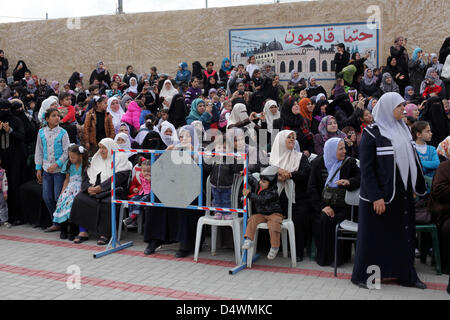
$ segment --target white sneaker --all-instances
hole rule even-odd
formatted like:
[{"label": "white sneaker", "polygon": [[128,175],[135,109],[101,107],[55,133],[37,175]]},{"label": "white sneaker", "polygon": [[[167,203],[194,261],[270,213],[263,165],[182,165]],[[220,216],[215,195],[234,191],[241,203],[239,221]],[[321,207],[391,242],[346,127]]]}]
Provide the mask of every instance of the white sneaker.
[{"label": "white sneaker", "polygon": [[279,248],[271,248],[267,256],[267,257],[269,260],[273,260],[276,257],[279,250]]},{"label": "white sneaker", "polygon": [[252,240],[250,239],[245,239],[245,240],[242,247],[243,250],[248,250],[252,245]]}]

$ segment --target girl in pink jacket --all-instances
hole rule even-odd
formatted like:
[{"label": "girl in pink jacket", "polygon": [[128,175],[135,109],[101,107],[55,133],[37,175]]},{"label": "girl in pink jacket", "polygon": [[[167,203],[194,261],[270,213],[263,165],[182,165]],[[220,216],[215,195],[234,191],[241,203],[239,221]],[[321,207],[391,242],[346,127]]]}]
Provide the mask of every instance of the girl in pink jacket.
[{"label": "girl in pink jacket", "polygon": [[121,121],[126,123],[134,127],[138,132],[140,129],[140,124],[139,120],[142,110],[141,108],[136,101],[132,101],[128,106],[128,108],[124,115],[122,117]]}]

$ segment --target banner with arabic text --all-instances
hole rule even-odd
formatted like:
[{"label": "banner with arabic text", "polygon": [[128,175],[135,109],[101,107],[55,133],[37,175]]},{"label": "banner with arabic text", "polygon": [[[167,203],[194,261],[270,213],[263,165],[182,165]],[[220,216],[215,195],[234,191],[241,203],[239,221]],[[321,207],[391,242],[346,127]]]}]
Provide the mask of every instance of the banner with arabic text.
[{"label": "banner with arabic text", "polygon": [[267,64],[271,65],[273,71],[280,76],[280,80],[290,80],[292,70],[298,71],[305,78],[315,77],[319,80],[330,80],[335,79],[335,70],[334,59],[337,43],[343,43],[350,54],[357,52],[363,57],[369,52],[369,56],[365,64],[372,68],[379,66],[378,56],[379,44],[379,29],[369,25],[365,22],[355,22],[351,23],[343,23],[322,25],[254,28],[242,29],[229,29],[230,58],[235,67],[241,63],[246,67],[248,58],[254,54],[256,60],[256,64],[262,68]]}]

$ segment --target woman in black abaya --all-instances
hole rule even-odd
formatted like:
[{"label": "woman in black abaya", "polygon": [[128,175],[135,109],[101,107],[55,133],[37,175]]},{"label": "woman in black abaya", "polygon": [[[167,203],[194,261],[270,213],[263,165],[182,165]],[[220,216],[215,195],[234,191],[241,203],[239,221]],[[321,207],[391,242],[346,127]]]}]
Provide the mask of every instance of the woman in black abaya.
[{"label": "woman in black abaya", "polygon": [[[145,220],[144,241],[149,243],[144,252],[147,255],[155,253],[156,248],[163,244],[179,242],[180,246],[175,256],[178,258],[187,257],[193,250],[195,242],[197,222],[200,217],[204,215],[204,211],[196,210],[162,207],[146,207],[145,212]],[[168,150],[200,151],[199,147],[198,139],[195,138],[196,134],[193,126],[188,125],[181,128],[179,133],[180,137],[180,144],[168,146]],[[156,196],[155,197],[155,202],[160,202]]]},{"label": "woman in black abaya", "polygon": [[[79,226],[80,232],[73,243],[80,243],[87,240],[90,234],[95,234],[99,235],[98,245],[103,245],[107,244],[111,235],[111,176],[113,175],[111,150],[120,148],[111,138],[104,138],[99,143],[99,149],[93,157],[87,170],[83,174],[83,179],[80,193],[74,199],[70,217],[70,222]],[[126,189],[132,166],[125,153],[116,153],[115,158],[115,176],[116,198],[120,199],[124,199],[125,192],[120,192],[119,186]]]},{"label": "woman in black abaya", "polygon": [[360,147],[360,161],[361,173],[360,202],[358,212],[358,229],[355,262],[351,281],[360,287],[367,288],[368,267],[374,265],[380,268],[381,278],[396,278],[401,285],[425,289],[426,285],[420,281],[414,268],[415,252],[415,227],[414,192],[422,196],[426,194],[426,187],[421,165],[413,146],[411,134],[403,119],[403,115],[405,100],[397,93],[391,92],[383,95],[376,105],[373,111],[374,118],[376,123],[365,128],[362,137]]}]

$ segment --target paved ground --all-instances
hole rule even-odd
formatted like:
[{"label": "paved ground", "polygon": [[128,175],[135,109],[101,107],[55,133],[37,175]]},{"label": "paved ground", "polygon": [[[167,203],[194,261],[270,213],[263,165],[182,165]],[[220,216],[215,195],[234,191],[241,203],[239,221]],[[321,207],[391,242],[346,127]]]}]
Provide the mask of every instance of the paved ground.
[{"label": "paved ground", "polygon": [[[98,247],[93,239],[77,246],[70,241],[59,239],[59,233],[46,234],[40,229],[33,229],[29,224],[8,229],[0,227],[0,299],[107,299],[156,300],[165,299],[190,300],[253,299],[274,300],[328,300],[343,299],[360,300],[373,299],[377,300],[418,299],[450,299],[446,291],[448,275],[437,276],[433,267],[417,262],[417,268],[420,278],[427,283],[429,289],[425,290],[401,287],[394,284],[382,284],[380,290],[367,290],[356,287],[349,280],[352,268],[351,263],[339,268],[339,277],[334,279],[332,267],[321,267],[308,258],[298,264],[296,268],[290,268],[290,259],[282,257],[281,252],[275,260],[269,262],[262,251],[261,257],[252,268],[242,271],[235,275],[229,275],[228,271],[235,266],[233,250],[227,249],[218,250],[216,255],[212,257],[206,244],[199,260],[196,264],[191,256],[180,260],[173,257],[178,245],[163,246],[155,255],[146,256],[142,253],[146,245],[137,233],[129,232],[126,241],[133,240],[134,246],[116,253],[97,259],[93,259],[93,253],[102,251],[104,247]],[[76,278],[69,267],[74,266],[80,270],[80,289],[70,289],[67,283],[76,285]]]}]

